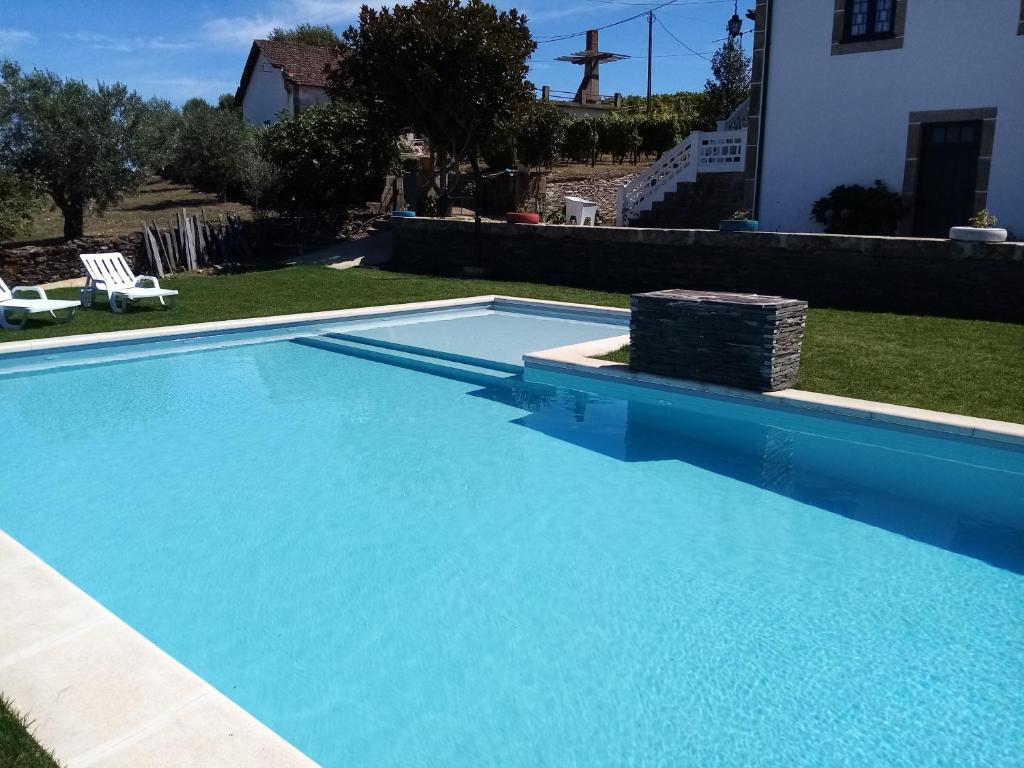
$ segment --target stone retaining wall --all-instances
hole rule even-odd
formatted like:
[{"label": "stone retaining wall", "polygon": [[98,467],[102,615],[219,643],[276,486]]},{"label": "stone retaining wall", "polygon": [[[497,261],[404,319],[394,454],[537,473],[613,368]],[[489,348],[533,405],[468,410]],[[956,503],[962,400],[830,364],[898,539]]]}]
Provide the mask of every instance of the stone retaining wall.
[{"label": "stone retaining wall", "polygon": [[1024,244],[965,244],[945,240],[812,234],[752,233],[724,233],[716,231],[482,223],[479,242],[476,246],[473,222],[419,218],[395,220],[391,268],[425,274],[456,275],[479,262],[488,277],[634,293],[671,288],[785,296],[805,300],[812,306],[1024,322]]},{"label": "stone retaining wall", "polygon": [[121,237],[101,238],[86,238],[53,245],[25,246],[14,248],[0,247],[0,278],[10,287],[17,285],[34,285],[84,277],[85,273],[79,258],[80,254],[113,251],[121,251],[137,274],[147,274],[148,270],[140,233]]}]

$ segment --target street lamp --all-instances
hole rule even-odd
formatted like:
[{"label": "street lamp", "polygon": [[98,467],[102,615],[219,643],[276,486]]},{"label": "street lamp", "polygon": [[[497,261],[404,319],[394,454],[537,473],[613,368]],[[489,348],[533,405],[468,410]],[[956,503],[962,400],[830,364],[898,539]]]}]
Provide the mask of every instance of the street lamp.
[{"label": "street lamp", "polygon": [[727,23],[727,28],[728,34],[731,39],[734,39],[740,36],[742,32],[742,21],[738,14],[738,0],[734,5],[734,13]]}]

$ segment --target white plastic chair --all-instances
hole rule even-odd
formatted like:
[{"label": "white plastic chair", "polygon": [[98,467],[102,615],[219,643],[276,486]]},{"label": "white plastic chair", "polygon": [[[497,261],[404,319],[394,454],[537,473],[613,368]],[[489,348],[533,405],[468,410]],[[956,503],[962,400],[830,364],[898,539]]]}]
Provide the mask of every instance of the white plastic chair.
[{"label": "white plastic chair", "polygon": [[[79,301],[49,299],[46,295],[45,290],[37,286],[17,286],[10,290],[1,278],[0,281],[0,327],[9,330],[17,330],[23,328],[29,317],[35,314],[48,313],[58,323],[68,323],[75,315],[80,305]],[[34,293],[38,298],[16,298],[19,293]]]},{"label": "white plastic chair", "polygon": [[88,307],[93,304],[97,293],[106,292],[111,310],[116,313],[124,312],[130,303],[141,299],[156,298],[164,308],[172,308],[176,303],[178,291],[160,287],[158,278],[147,275],[136,277],[120,252],[111,253],[84,254],[80,257],[87,272],[87,282],[80,295],[82,305]]}]

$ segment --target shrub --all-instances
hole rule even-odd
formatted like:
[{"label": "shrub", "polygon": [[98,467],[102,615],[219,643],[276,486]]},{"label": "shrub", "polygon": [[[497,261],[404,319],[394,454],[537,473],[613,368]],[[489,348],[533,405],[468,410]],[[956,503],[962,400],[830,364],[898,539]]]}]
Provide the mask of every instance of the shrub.
[{"label": "shrub", "polygon": [[565,141],[566,129],[569,119],[562,110],[548,103],[535,101],[526,108],[524,121],[519,132],[517,145],[519,161],[535,167],[552,168],[561,152]]},{"label": "shrub", "polygon": [[280,169],[276,188],[270,196],[270,206],[279,211],[297,211],[336,212],[348,204],[360,201],[367,180],[375,176],[382,176],[399,167],[398,139],[370,127],[365,109],[358,105],[335,100],[306,110],[295,118],[280,122],[265,130],[259,138],[260,156]]},{"label": "shrub", "polygon": [[977,212],[975,216],[969,219],[970,225],[975,228],[988,228],[995,227],[998,223],[998,218],[985,208]]},{"label": "shrub", "polygon": [[811,217],[820,224],[824,225],[826,233],[862,235],[891,235],[895,233],[899,223],[905,212],[900,196],[891,190],[880,180],[876,180],[872,186],[866,187],[857,184],[837,186],[827,195],[816,201],[812,206]]},{"label": "shrub", "polygon": [[627,115],[614,115],[614,116],[597,121],[599,140],[599,149],[601,153],[610,154],[613,163],[622,163],[628,155],[635,163],[640,143],[640,137],[637,118]]},{"label": "shrub", "polygon": [[599,145],[599,120],[592,118],[571,119],[565,127],[565,139],[562,152],[564,157],[577,162],[587,162],[596,163]]},{"label": "shrub", "polygon": [[677,120],[668,114],[644,115],[638,119],[637,126],[639,133],[639,151],[645,155],[659,155],[676,145],[679,139],[679,129]]}]

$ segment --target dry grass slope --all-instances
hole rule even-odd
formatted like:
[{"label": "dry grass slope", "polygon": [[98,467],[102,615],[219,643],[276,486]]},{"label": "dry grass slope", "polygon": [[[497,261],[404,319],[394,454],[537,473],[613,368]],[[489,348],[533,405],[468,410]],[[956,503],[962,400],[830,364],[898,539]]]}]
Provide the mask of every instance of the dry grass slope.
[{"label": "dry grass slope", "polygon": [[[137,194],[129,196],[101,216],[94,212],[87,215],[85,222],[85,235],[90,236],[116,236],[139,230],[142,221],[155,220],[165,226],[171,221],[174,214],[184,208],[192,210],[205,208],[208,216],[231,213],[246,217],[250,216],[250,207],[241,203],[218,203],[215,194],[197,191],[184,185],[158,178],[153,178],[143,186]],[[57,208],[44,211],[36,218],[30,231],[22,234],[15,242],[22,243],[61,239],[63,232],[63,217]]]}]

